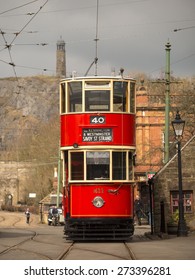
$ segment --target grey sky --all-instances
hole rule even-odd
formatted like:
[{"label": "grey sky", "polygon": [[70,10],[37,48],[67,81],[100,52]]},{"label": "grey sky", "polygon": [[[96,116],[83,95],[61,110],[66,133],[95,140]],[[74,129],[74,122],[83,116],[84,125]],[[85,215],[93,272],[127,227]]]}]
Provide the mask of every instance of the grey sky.
[{"label": "grey sky", "polygon": [[[113,68],[117,74],[122,66],[126,73],[142,72],[153,77],[161,77],[164,70],[165,64],[165,45],[169,39],[171,46],[171,67],[172,75],[178,77],[195,75],[195,0],[99,0],[98,33],[98,75],[110,75]],[[66,43],[67,75],[76,70],[78,75],[84,75],[95,56],[96,18],[96,8],[97,0],[14,0],[0,0],[0,78],[14,76],[27,76],[45,73],[50,75],[55,74],[56,62],[56,42],[61,36]],[[13,43],[9,49],[4,46]],[[47,43],[49,45],[43,46],[37,44]],[[180,31],[174,33],[174,29],[181,29]],[[93,67],[90,74],[95,74]],[[21,32],[15,37],[15,32]],[[44,72],[43,68],[49,70]]]}]

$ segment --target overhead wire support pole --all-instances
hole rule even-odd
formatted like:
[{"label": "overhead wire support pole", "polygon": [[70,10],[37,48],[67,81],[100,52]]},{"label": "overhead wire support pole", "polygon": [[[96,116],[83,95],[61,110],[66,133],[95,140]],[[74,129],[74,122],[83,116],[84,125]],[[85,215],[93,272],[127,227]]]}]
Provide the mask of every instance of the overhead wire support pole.
[{"label": "overhead wire support pole", "polygon": [[180,81],[171,81],[170,76],[170,57],[171,45],[168,40],[166,46],[165,44],[166,50],[166,60],[165,75],[165,79],[159,80],[161,79],[151,83],[160,83],[165,84],[166,88],[165,89],[165,124],[164,143],[164,163],[167,163],[169,160],[169,134],[170,116],[170,84],[174,83],[178,84],[179,83],[183,83]]},{"label": "overhead wire support pole", "polygon": [[170,110],[170,55],[171,45],[168,41],[166,45],[165,44],[166,50],[166,63],[165,80],[166,87],[165,100],[165,154],[164,161],[166,164],[169,160],[169,124],[170,120],[169,116]]},{"label": "overhead wire support pole", "polygon": [[154,82],[152,83],[160,83],[165,84],[166,87],[165,92],[165,125],[164,142],[164,163],[167,163],[169,160],[169,122],[170,104],[170,82],[171,84],[170,77],[170,55],[171,45],[168,41],[166,45],[165,44],[166,50],[166,60],[165,75],[165,79]]}]

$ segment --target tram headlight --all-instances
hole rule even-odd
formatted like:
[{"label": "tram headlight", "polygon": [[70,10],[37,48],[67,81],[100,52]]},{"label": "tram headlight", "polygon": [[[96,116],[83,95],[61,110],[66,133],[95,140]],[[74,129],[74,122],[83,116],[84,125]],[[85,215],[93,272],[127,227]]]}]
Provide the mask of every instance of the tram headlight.
[{"label": "tram headlight", "polygon": [[98,208],[100,208],[104,205],[105,201],[101,198],[103,197],[97,196],[92,200],[93,205]]}]

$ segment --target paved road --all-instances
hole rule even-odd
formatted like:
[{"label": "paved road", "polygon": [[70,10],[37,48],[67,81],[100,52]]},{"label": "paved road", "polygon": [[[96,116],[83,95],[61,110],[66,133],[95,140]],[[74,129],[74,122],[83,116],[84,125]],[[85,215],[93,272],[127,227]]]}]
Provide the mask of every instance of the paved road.
[{"label": "paved road", "polygon": [[[31,253],[27,253],[27,244],[31,249],[36,250],[47,257],[44,259],[57,259],[64,248],[68,248],[69,244],[63,237],[63,227],[54,227],[38,223],[40,218],[36,215],[31,215],[30,225],[25,223],[25,215],[22,213],[11,213],[0,211],[0,253],[9,246],[21,241],[29,235],[35,232],[39,235],[35,238],[40,244],[31,242],[24,244],[20,245],[22,250],[20,256],[16,253],[13,252],[10,258],[13,259],[40,259]],[[154,236],[150,239],[146,238],[145,233],[150,231],[150,227],[146,225],[141,226],[136,226],[135,231],[135,235],[130,243],[128,241],[127,246],[133,251],[134,255],[137,260],[195,260],[195,232],[190,233],[187,237],[182,237],[170,236],[166,239],[161,239]],[[76,255],[74,254],[74,259],[81,260],[84,256],[82,251],[78,250]],[[85,259],[96,259],[95,254],[90,254],[90,250],[88,250],[88,255],[85,256]],[[98,243],[99,249],[104,249],[107,243]],[[91,248],[92,244],[85,243],[84,248]],[[113,243],[113,250],[117,251],[117,247],[116,243]],[[25,257],[25,250],[26,250],[28,257]],[[122,256],[123,252],[120,252],[120,256]],[[124,251],[124,257],[127,252]],[[42,242],[45,246],[41,246]],[[109,242],[109,249],[111,246]],[[2,255],[0,259],[3,259]]]}]

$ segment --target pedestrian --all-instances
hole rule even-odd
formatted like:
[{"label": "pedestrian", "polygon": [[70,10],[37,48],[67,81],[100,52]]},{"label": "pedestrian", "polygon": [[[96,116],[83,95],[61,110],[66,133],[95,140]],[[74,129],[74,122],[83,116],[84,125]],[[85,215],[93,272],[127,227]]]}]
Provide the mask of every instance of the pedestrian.
[{"label": "pedestrian", "polygon": [[54,206],[52,210],[52,214],[54,215],[58,215],[58,210],[56,206]]},{"label": "pedestrian", "polygon": [[137,219],[138,225],[141,225],[141,220],[143,209],[143,204],[139,196],[137,195],[136,194],[136,198],[134,202],[134,211],[136,219]]},{"label": "pedestrian", "polygon": [[29,224],[30,218],[30,212],[28,207],[25,213],[26,217],[26,223]]},{"label": "pedestrian", "polygon": [[56,206],[54,206],[54,208],[52,210],[52,214],[53,218],[52,216],[52,221],[53,225],[57,225],[59,222],[59,214],[58,210]]}]

